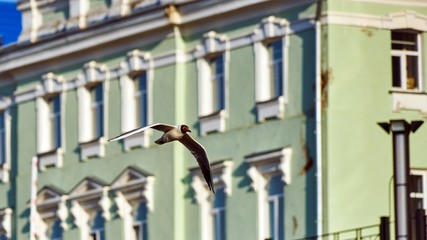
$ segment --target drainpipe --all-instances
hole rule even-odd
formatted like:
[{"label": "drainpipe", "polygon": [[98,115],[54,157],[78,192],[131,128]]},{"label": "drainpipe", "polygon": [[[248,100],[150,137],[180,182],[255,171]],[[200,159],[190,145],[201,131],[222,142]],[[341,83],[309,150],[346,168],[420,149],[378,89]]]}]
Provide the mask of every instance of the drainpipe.
[{"label": "drainpipe", "polygon": [[317,198],[317,235],[320,240],[323,232],[323,196],[322,183],[323,185],[322,176],[322,127],[321,129],[322,121],[322,117],[321,113],[322,109],[322,96],[321,73],[321,22],[322,0],[318,0],[315,22],[315,48],[316,54],[315,73],[316,77],[315,81],[316,89],[315,95],[316,123],[316,158]]},{"label": "drainpipe", "polygon": [[409,146],[409,136],[410,132],[415,132],[423,123],[423,121],[413,121],[409,123],[404,120],[391,120],[390,123],[386,122],[377,123],[388,133],[392,132],[393,144],[393,155],[394,187],[395,211],[395,232],[397,240],[411,240],[411,225],[409,207],[409,171],[410,167]]}]

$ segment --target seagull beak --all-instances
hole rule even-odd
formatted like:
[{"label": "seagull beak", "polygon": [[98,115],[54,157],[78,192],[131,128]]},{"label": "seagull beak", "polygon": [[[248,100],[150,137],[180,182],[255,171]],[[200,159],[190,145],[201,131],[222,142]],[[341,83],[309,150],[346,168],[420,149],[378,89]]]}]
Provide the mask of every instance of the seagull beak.
[{"label": "seagull beak", "polygon": [[192,131],[188,129],[188,132],[190,132]]}]

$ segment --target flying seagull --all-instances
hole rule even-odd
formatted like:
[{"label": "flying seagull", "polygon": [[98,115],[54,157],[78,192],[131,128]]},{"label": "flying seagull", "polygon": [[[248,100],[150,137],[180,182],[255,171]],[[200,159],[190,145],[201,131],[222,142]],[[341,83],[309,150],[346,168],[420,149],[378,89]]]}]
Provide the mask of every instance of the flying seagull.
[{"label": "flying seagull", "polygon": [[186,133],[191,132],[187,125],[179,125],[175,126],[167,124],[159,123],[154,124],[132,130],[124,133],[120,135],[108,140],[109,141],[116,141],[144,131],[150,128],[160,131],[165,132],[160,138],[155,141],[155,143],[160,145],[177,140],[183,144],[193,155],[197,161],[210,190],[215,194],[211,172],[206,150],[203,146],[196,141],[189,135]]}]

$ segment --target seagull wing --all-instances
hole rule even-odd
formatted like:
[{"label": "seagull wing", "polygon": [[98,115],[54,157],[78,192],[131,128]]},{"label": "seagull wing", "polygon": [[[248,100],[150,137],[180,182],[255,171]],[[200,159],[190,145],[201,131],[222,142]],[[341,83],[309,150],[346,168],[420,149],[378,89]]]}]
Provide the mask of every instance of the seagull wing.
[{"label": "seagull wing", "polygon": [[207,153],[204,147],[196,141],[189,135],[188,134],[184,134],[184,136],[179,140],[193,155],[196,159],[198,163],[204,177],[210,189],[214,194],[215,192],[213,184],[212,175],[210,169],[210,165],[207,157]]},{"label": "seagull wing", "polygon": [[154,124],[143,127],[128,131],[108,140],[109,141],[116,141],[130,136],[144,131],[150,128],[151,128],[155,129],[159,131],[166,132],[176,127],[171,125],[161,123],[157,123],[155,124]]}]

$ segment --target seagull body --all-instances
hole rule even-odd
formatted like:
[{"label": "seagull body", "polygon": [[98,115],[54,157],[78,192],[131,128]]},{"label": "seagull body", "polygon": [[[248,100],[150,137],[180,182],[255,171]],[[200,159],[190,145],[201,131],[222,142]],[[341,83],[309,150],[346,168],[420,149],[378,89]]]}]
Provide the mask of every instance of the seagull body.
[{"label": "seagull body", "polygon": [[191,137],[187,132],[191,132],[187,125],[179,125],[175,126],[167,124],[159,123],[150,125],[129,131],[122,134],[118,136],[108,140],[109,141],[114,141],[119,140],[144,131],[151,128],[165,133],[159,138],[154,142],[159,145],[178,140],[193,154],[197,161],[210,190],[215,193],[213,185],[212,175],[210,170],[210,166],[205,148]]}]

